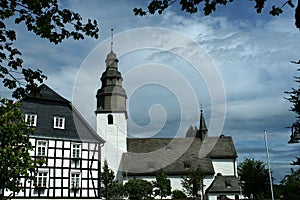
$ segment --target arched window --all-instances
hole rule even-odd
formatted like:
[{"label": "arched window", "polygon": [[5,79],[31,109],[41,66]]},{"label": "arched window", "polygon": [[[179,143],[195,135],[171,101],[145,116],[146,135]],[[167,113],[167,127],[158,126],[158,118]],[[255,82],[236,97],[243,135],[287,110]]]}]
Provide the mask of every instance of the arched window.
[{"label": "arched window", "polygon": [[113,115],[109,114],[108,117],[108,124],[113,124]]}]

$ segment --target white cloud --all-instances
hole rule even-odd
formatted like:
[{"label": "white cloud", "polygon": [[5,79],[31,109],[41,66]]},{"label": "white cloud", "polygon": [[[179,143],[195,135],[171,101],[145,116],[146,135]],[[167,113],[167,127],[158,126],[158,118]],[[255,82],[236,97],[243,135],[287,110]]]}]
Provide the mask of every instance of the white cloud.
[{"label": "white cloud", "polygon": [[[81,64],[96,45],[110,37],[110,29],[114,28],[116,34],[123,31],[139,27],[153,26],[168,28],[181,32],[198,42],[210,56],[216,65],[223,79],[227,97],[227,115],[224,133],[233,135],[239,149],[246,148],[250,145],[251,149],[255,149],[255,143],[261,139],[260,131],[264,128],[271,129],[273,133],[269,143],[271,147],[282,143],[286,144],[289,136],[289,131],[283,128],[293,120],[293,115],[288,111],[290,104],[283,99],[284,91],[288,90],[294,84],[292,78],[296,73],[296,67],[288,62],[299,59],[299,48],[297,42],[300,38],[300,33],[294,28],[293,16],[287,17],[275,18],[253,22],[248,18],[229,21],[227,17],[220,17],[216,14],[212,17],[201,17],[197,15],[184,15],[168,11],[160,16],[137,17],[132,14],[132,8],[139,6],[137,1],[108,1],[104,3],[99,1],[88,1],[83,3],[79,1],[72,1],[72,3],[63,5],[81,13],[84,19],[91,18],[97,19],[100,26],[100,40],[88,39],[80,42],[69,40],[57,46],[52,45],[46,41],[38,39],[31,34],[21,32],[18,36],[18,45],[23,51],[25,63],[30,66],[40,66],[49,78],[47,82],[51,87],[68,99],[72,99],[72,87]],[[105,55],[96,56],[95,62],[89,63],[91,67],[86,71],[80,73],[86,81],[82,88],[90,94],[80,96],[85,104],[88,98],[90,108],[83,107],[79,109],[94,127],[95,92],[101,73],[100,68],[104,66],[104,59],[109,50],[109,42],[107,42],[107,50],[100,53]],[[188,77],[198,98],[204,106],[208,124],[211,113],[209,95],[204,83],[198,83],[203,79],[193,76],[193,71],[183,70],[181,74]],[[192,112],[193,108],[189,107],[191,113],[185,117],[184,122],[187,126],[192,125],[198,125],[198,111]],[[120,60],[120,65],[124,67],[143,63],[142,57],[132,57],[128,58],[124,57],[124,60]],[[166,65],[181,64],[178,60],[167,57],[156,59]],[[183,86],[175,82],[172,86],[182,90]],[[158,77],[162,78],[166,77],[166,73],[157,73]],[[284,163],[288,158],[276,157],[276,162],[281,159]],[[114,43],[115,49],[119,48],[120,43]],[[285,144],[282,151],[290,149]],[[90,73],[95,75],[97,80],[92,79]],[[178,53],[182,46],[178,41]],[[276,164],[278,171],[283,167]],[[244,151],[240,156],[248,155]],[[192,123],[187,122],[193,117]],[[153,118],[153,123],[159,120]],[[91,86],[91,82],[97,83]],[[175,119],[171,118],[171,124]]]}]

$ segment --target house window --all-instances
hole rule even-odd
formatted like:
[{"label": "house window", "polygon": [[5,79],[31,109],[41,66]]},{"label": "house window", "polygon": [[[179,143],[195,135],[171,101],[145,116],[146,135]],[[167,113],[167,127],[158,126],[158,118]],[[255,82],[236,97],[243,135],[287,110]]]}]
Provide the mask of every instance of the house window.
[{"label": "house window", "polygon": [[109,114],[108,117],[108,124],[113,124],[113,115]]},{"label": "house window", "polygon": [[186,162],[185,164],[184,162],[184,167],[186,170],[191,169],[191,164]]},{"label": "house window", "polygon": [[55,116],[54,119],[54,128],[60,129],[64,129],[65,127],[65,119],[66,118],[62,117]]},{"label": "house window", "polygon": [[48,177],[48,172],[39,172],[37,173],[36,186],[39,187],[47,187]]},{"label": "house window", "polygon": [[79,189],[80,185],[80,173],[71,173],[71,188],[74,189]]},{"label": "house window", "polygon": [[37,144],[37,156],[46,156],[47,148],[47,142],[45,141],[38,141]]},{"label": "house window", "polygon": [[25,122],[30,126],[36,127],[37,123],[37,114],[25,114]]},{"label": "house window", "polygon": [[72,158],[80,158],[81,156],[81,144],[72,144]]}]

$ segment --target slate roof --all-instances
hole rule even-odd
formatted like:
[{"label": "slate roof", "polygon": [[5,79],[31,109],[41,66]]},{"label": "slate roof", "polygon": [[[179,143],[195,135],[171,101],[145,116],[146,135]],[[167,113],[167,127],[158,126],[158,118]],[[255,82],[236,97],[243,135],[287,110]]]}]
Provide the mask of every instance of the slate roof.
[{"label": "slate roof", "polygon": [[222,194],[231,193],[240,193],[240,187],[238,178],[234,176],[216,176],[214,180],[211,185],[207,188],[206,193],[224,193]]},{"label": "slate roof", "polygon": [[[58,94],[46,85],[44,84],[40,86],[40,92],[38,96],[29,95],[21,100],[21,109],[24,114],[37,114],[37,125],[35,129],[35,133],[31,136],[34,137],[47,138],[62,139],[80,141],[88,141],[93,142],[104,143],[104,141],[89,125],[86,121],[71,103],[71,102],[67,100]],[[65,117],[65,129],[57,129],[53,128],[54,121],[54,116],[58,116]]]},{"label": "slate roof", "polygon": [[213,149],[209,152],[208,157],[213,158],[235,158],[237,157],[237,153],[233,142],[232,138],[228,136],[221,135],[218,139]]},{"label": "slate roof", "polygon": [[195,137],[181,138],[151,138],[127,139],[127,145],[128,153],[123,154],[122,163],[123,164],[122,169],[128,175],[135,176],[154,175],[160,168],[164,168],[165,173],[168,175],[181,175],[186,174],[186,167],[188,164],[191,169],[195,169],[200,166],[201,170],[208,174],[214,174],[214,170],[211,158],[236,158],[237,156],[231,137],[227,136],[215,137],[207,137],[203,141],[199,138]]}]

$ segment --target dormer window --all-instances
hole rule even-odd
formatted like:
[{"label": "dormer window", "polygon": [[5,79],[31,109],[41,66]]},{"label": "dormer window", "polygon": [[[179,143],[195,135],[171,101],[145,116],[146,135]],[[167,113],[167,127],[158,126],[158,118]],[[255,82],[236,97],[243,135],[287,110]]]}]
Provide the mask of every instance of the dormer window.
[{"label": "dormer window", "polygon": [[230,180],[226,180],[225,183],[227,189],[228,187],[228,189],[232,187],[231,185],[231,181]]},{"label": "dormer window", "polygon": [[37,114],[25,114],[25,121],[27,124],[28,125],[34,127],[36,127],[37,123]]},{"label": "dormer window", "polygon": [[61,129],[65,129],[65,118],[64,117],[56,116],[54,118],[54,128]]},{"label": "dormer window", "polygon": [[184,162],[184,166],[185,170],[187,170],[191,169],[191,164],[186,162],[185,164]]}]

